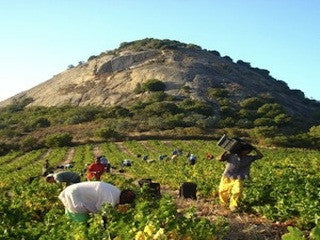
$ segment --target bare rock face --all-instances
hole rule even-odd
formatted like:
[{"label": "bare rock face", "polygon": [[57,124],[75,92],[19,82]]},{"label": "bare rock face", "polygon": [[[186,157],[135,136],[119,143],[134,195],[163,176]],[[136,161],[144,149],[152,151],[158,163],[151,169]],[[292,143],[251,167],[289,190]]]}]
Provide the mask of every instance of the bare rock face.
[{"label": "bare rock face", "polygon": [[144,49],[143,51],[123,50],[114,51],[110,53],[103,54],[83,64],[58,74],[49,80],[31,89],[17,95],[0,103],[0,108],[10,104],[15,100],[32,97],[33,101],[27,106],[57,106],[69,104],[78,106],[95,105],[100,106],[127,105],[143,98],[143,94],[135,94],[134,90],[138,83],[143,83],[150,79],[157,79],[163,81],[166,85],[166,93],[180,97],[186,97],[186,93],[182,90],[185,85],[189,87],[188,97],[205,101],[213,101],[207,98],[207,90],[211,87],[222,87],[228,90],[230,98],[239,101],[247,97],[267,94],[273,97],[283,104],[289,112],[300,115],[309,115],[312,107],[306,104],[304,97],[294,97],[284,82],[273,79],[266,70],[251,68],[250,65],[234,63],[229,57],[223,57],[211,51],[190,48],[178,48],[176,49]]}]

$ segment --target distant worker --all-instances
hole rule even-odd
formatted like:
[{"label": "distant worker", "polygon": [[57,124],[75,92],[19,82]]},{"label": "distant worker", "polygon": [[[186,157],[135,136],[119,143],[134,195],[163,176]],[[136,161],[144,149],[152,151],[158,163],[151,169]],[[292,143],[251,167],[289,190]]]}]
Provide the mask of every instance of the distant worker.
[{"label": "distant worker", "polygon": [[178,155],[178,150],[176,149],[174,149],[172,153],[172,155]]},{"label": "distant worker", "polygon": [[171,160],[176,161],[178,159],[178,155],[177,154],[173,154],[175,155],[172,155]]},{"label": "distant worker", "polygon": [[127,166],[125,167],[128,167],[132,166],[133,161],[128,159],[126,159],[122,161],[121,166],[123,167]]},{"label": "distant worker", "polygon": [[53,167],[51,167],[49,162],[48,159],[46,159],[44,165],[43,163],[42,172],[42,176],[44,177],[51,173],[55,172],[54,171]]},{"label": "distant worker", "polygon": [[167,158],[167,155],[161,155],[163,154],[159,155],[158,159],[161,160],[163,160]]},{"label": "distant worker", "polygon": [[194,154],[190,154],[189,159],[188,157],[188,161],[190,165],[194,165],[196,162],[197,158]]},{"label": "distant worker", "polygon": [[101,176],[105,171],[105,165],[101,163],[100,162],[100,157],[97,157],[95,161],[95,162],[88,166],[86,174],[87,178],[88,181],[95,180],[100,180]]},{"label": "distant worker", "polygon": [[64,169],[70,169],[74,167],[73,163],[69,163],[65,165],[64,164]]},{"label": "distant worker", "polygon": [[[227,206],[228,201],[230,197],[230,202],[229,207],[231,211],[236,211],[238,207],[240,199],[241,199],[243,190],[243,181],[249,178],[250,168],[251,165],[254,161],[263,157],[263,154],[256,148],[249,144],[243,144],[237,153],[232,154],[226,151],[222,154],[220,156],[217,160],[226,162],[226,167],[221,179],[219,187],[219,198],[221,206]],[[253,150],[257,153],[254,155],[248,155]]]},{"label": "distant worker", "polygon": [[208,153],[207,152],[206,157],[209,161],[210,160],[214,158],[214,156],[212,154]]},{"label": "distant worker", "polygon": [[66,186],[68,186],[72,184],[81,182],[80,177],[77,173],[72,172],[68,171],[63,171],[61,172],[60,172],[49,174],[45,178],[47,182],[52,183],[66,183]]},{"label": "distant worker", "polygon": [[103,155],[100,157],[100,163],[105,165],[105,170],[106,172],[110,172],[111,165],[110,164],[106,157]]},{"label": "distant worker", "polygon": [[97,181],[90,182],[84,182],[72,185],[66,188],[60,193],[59,198],[62,202],[66,210],[66,214],[74,220],[74,221],[83,222],[87,221],[89,217],[88,213],[94,213],[98,212],[101,208],[103,204],[108,203],[114,207],[119,204],[124,204],[131,203],[134,201],[136,194],[131,190],[121,190],[111,184]]},{"label": "distant worker", "polygon": [[182,154],[182,149],[174,149],[172,153],[172,155],[176,155],[181,156]]}]

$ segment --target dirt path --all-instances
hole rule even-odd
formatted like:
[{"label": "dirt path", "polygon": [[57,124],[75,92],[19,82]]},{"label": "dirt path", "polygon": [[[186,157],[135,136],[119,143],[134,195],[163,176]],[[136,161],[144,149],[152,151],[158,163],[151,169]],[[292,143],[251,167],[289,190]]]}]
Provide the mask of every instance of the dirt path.
[{"label": "dirt path", "polygon": [[96,145],[96,143],[93,148],[94,159],[95,158],[98,156],[101,156],[102,155],[102,151],[99,146],[100,145]]},{"label": "dirt path", "polygon": [[58,164],[60,165],[64,165],[68,164],[72,162],[74,156],[75,150],[73,147],[71,147],[66,154],[64,160],[60,163]]},{"label": "dirt path", "polygon": [[146,148],[149,152],[156,152],[156,151],[153,147],[148,144],[148,141],[139,141],[139,144],[140,142],[142,146]]},{"label": "dirt path", "polygon": [[136,156],[135,155],[134,153],[129,150],[131,149],[126,148],[123,144],[123,142],[115,142],[115,143],[119,150],[123,152],[128,155],[132,156]]}]

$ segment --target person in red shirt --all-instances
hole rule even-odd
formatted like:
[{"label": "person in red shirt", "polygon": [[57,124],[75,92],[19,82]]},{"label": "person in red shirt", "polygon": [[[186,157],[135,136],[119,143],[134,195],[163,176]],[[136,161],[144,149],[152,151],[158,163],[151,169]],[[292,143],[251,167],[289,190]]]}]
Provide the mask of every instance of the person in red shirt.
[{"label": "person in red shirt", "polygon": [[97,157],[95,161],[95,162],[88,166],[86,176],[88,181],[92,180],[96,180],[99,181],[101,176],[105,170],[105,165],[101,163],[100,162],[100,157]]},{"label": "person in red shirt", "polygon": [[212,154],[208,153],[207,152],[206,158],[210,160],[214,158],[214,156]]}]

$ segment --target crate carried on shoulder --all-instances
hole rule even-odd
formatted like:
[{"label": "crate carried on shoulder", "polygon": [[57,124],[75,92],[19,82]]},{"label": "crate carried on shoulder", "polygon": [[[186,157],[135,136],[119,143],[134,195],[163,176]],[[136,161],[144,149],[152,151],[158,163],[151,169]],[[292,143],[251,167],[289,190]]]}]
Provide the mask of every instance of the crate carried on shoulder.
[{"label": "crate carried on shoulder", "polygon": [[239,138],[230,138],[228,137],[224,134],[217,143],[217,145],[229,152],[232,153],[238,153],[240,149],[241,150],[243,145],[248,145],[248,143],[243,140]]}]

